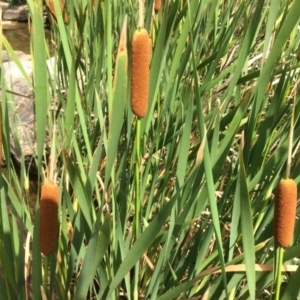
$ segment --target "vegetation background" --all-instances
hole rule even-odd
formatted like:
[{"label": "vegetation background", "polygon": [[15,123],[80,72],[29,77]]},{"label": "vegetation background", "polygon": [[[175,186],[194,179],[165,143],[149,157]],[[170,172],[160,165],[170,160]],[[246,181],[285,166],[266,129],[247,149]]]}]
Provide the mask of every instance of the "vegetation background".
[{"label": "vegetation background", "polygon": [[[44,32],[41,0],[27,0],[31,17],[31,52],[34,70],[34,78],[28,78],[35,92],[35,108],[37,152],[32,162],[38,169],[39,186],[49,174],[45,162],[50,151],[54,162],[50,168],[60,189],[59,228],[57,248],[47,259],[41,255],[39,247],[39,191],[35,197],[34,212],[30,211],[29,171],[22,156],[19,169],[11,163],[8,118],[8,106],[13,104],[12,94],[6,93],[4,77],[1,71],[3,148],[8,174],[4,175],[0,167],[0,294],[7,299],[185,299],[272,299],[275,294],[274,268],[277,248],[273,238],[273,195],[279,180],[285,176],[292,112],[294,106],[291,176],[299,184],[299,140],[300,136],[299,107],[299,1],[216,1],[175,0],[163,1],[159,14],[153,14],[153,0],[145,1],[144,22],[152,41],[148,115],[139,121],[130,110],[130,84],[131,38],[138,25],[138,1],[123,0],[81,1],[66,1],[63,13],[58,0],[53,1],[56,13],[52,20],[52,41],[55,46],[54,76],[44,63],[50,55]],[[297,299],[300,291],[300,272],[298,268],[300,223],[297,216],[293,243],[284,253],[283,260],[285,264],[279,299]],[[1,33],[1,41],[22,70],[22,66]],[[121,52],[117,50],[122,41],[128,45]]]}]

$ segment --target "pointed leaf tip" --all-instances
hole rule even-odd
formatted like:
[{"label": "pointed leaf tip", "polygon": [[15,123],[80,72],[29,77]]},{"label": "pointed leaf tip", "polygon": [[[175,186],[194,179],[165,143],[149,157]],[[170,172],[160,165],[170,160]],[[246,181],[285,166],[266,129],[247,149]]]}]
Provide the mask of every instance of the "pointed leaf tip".
[{"label": "pointed leaf tip", "polygon": [[126,51],[127,35],[127,15],[125,15],[125,16],[121,32],[120,41],[119,45],[118,54],[120,54],[125,51]]}]

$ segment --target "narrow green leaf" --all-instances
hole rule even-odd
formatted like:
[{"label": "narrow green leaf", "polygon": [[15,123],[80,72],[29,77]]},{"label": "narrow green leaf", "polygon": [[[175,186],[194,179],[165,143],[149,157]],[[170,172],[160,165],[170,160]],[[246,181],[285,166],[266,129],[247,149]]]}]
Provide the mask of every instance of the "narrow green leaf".
[{"label": "narrow green leaf", "polygon": [[73,128],[74,124],[75,108],[76,86],[75,71],[75,67],[74,62],[73,60],[71,67],[71,71],[69,79],[68,97],[65,112],[65,134],[69,136],[68,137],[67,139],[71,141],[72,140]]},{"label": "narrow green leaf", "polygon": [[[189,151],[189,146],[190,141],[192,120],[193,120],[192,115],[192,102],[189,102],[187,109],[185,113],[186,120],[183,126],[183,132],[181,140],[179,152],[179,156],[177,166],[176,176],[178,181],[178,187],[180,190],[184,182],[184,178],[186,173],[187,162]],[[189,89],[188,92],[190,91]]]},{"label": "narrow green leaf", "polygon": [[99,141],[96,149],[93,155],[93,158],[91,166],[86,182],[85,187],[86,185],[86,192],[88,196],[88,197],[92,198],[92,193],[95,186],[97,182],[96,178],[99,167],[99,162],[101,157],[102,149],[102,138],[100,138],[100,141]]},{"label": "narrow green leaf", "polygon": [[255,294],[256,288],[255,260],[255,256],[254,237],[251,210],[250,200],[248,190],[244,165],[242,154],[242,151],[240,151],[240,167],[238,181],[238,187],[240,191],[239,198],[240,196],[241,218],[241,232],[243,243],[243,247],[245,255],[246,273],[248,283],[249,287],[250,299],[255,300],[257,295]]},{"label": "narrow green leaf", "polygon": [[240,191],[239,189],[240,185],[237,185],[236,192],[235,190],[235,195],[232,210],[231,225],[231,229],[229,241],[228,258],[228,260],[232,260],[234,254],[235,248],[236,239],[237,239],[239,232],[239,225],[241,210],[241,202],[239,198],[240,198]]},{"label": "narrow green leaf", "polygon": [[46,61],[46,46],[43,17],[42,10],[43,5],[41,0],[37,1],[34,1],[34,9],[32,17],[33,26],[32,27],[33,63],[34,86],[35,100],[35,109],[37,140],[38,168],[41,173],[41,169],[43,156],[47,122],[47,117],[48,107],[50,103],[48,80],[48,75]]},{"label": "narrow green leaf", "polygon": [[82,211],[86,221],[90,229],[92,228],[92,221],[90,212],[91,204],[91,199],[88,199],[83,182],[78,171],[69,157],[65,157],[66,164],[71,183],[73,187],[76,196],[78,200]]},{"label": "narrow green leaf", "polygon": [[[13,258],[12,256],[13,254],[10,236],[9,222],[8,217],[8,213],[6,208],[6,204],[4,190],[2,187],[0,193],[1,205],[1,219],[0,224],[2,228],[1,229],[0,252],[0,264],[2,267],[3,273],[6,278],[12,286],[15,291],[17,287],[14,274]],[[2,174],[0,174],[1,178],[1,182],[2,180]]]},{"label": "narrow green leaf", "polygon": [[32,268],[34,271],[32,274],[32,288],[33,298],[36,299],[41,299],[42,273],[42,267],[41,269],[42,264],[40,248],[39,243],[39,221],[40,217],[39,210],[39,204],[37,203],[36,207],[34,225],[33,241],[32,246]]},{"label": "narrow green leaf", "polygon": [[258,86],[260,93],[264,93],[265,88],[270,77],[270,74],[275,64],[279,57],[282,52],[282,48],[289,38],[292,31],[297,24],[300,17],[299,13],[300,9],[300,1],[294,1],[290,7],[288,12],[280,29],[272,47],[266,63],[263,68],[258,79]]},{"label": "narrow green leaf", "polygon": [[117,287],[122,280],[131,269],[139,260],[151,245],[167,219],[170,213],[172,208],[176,201],[177,197],[174,196],[162,209],[155,217],[151,222],[132,247],[129,251],[124,259],[110,285],[110,288],[104,298],[108,300],[110,296]]},{"label": "narrow green leaf", "polygon": [[94,230],[91,236],[83,262],[82,269],[80,273],[79,278],[76,284],[76,289],[74,299],[77,300],[82,300],[86,299],[89,286],[92,284],[95,274],[109,244],[110,238],[110,214],[106,213],[104,217],[104,223],[100,227],[100,218],[101,214],[99,212],[94,228]]},{"label": "narrow green leaf", "polygon": [[[214,226],[216,237],[216,242],[218,250],[219,259],[220,263],[223,273],[222,272],[223,284],[226,292],[226,296],[228,294],[227,289],[227,277],[225,271],[225,265],[223,245],[220,225],[220,221],[218,208],[216,199],[214,178],[213,177],[213,167],[212,162],[213,158],[211,158],[208,145],[205,140],[204,151],[204,158],[203,162],[206,181],[207,187],[207,192],[213,226]],[[206,133],[206,126],[204,118],[204,114],[202,108],[202,100],[199,89],[198,84],[196,84],[195,87],[196,109],[198,120],[198,127],[200,132],[201,138],[207,140]],[[195,59],[196,59],[195,53],[196,52],[192,51],[192,60],[193,64],[194,78],[195,82],[199,82],[199,77],[197,71]],[[192,12],[189,8],[189,18],[193,13],[193,9]]]},{"label": "narrow green leaf", "polygon": [[297,299],[299,295],[298,296],[300,289],[299,281],[300,279],[300,268],[298,267],[297,271],[290,277],[288,282],[283,291],[280,297],[281,300],[286,300]]},{"label": "narrow green leaf", "polygon": [[240,47],[239,57],[239,61],[238,59],[235,71],[233,72],[233,76],[230,82],[230,84],[227,90],[228,95],[232,95],[238,80],[244,67],[246,59],[247,59],[250,53],[250,47],[251,47],[253,43],[255,43],[257,33],[261,24],[262,16],[262,11],[264,6],[264,2],[259,1],[255,7],[255,11],[252,16],[251,21],[248,28],[244,38],[243,42]]},{"label": "narrow green leaf", "polygon": [[121,34],[116,62],[114,79],[113,92],[113,99],[111,108],[109,112],[109,120],[110,122],[109,127],[108,140],[107,161],[105,173],[105,188],[109,182],[112,166],[116,159],[117,152],[117,148],[119,141],[122,126],[124,117],[124,113],[127,96],[127,82],[128,78],[127,71],[128,63],[126,43],[127,39],[126,31],[127,25],[127,17],[125,17]]}]

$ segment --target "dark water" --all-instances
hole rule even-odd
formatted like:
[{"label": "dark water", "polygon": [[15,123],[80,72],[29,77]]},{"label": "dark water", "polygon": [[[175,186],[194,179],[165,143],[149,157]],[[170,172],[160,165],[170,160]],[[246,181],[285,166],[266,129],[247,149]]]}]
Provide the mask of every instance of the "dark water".
[{"label": "dark water", "polygon": [[14,50],[21,51],[27,54],[31,53],[30,52],[30,37],[27,25],[27,23],[25,23],[23,27],[15,29],[3,30],[3,33],[6,38]]},{"label": "dark water", "polygon": [[[30,34],[28,26],[28,23],[16,23],[16,28],[7,29],[3,29],[3,34],[6,38],[14,50],[23,52],[26,54],[30,54]],[[45,36],[48,42],[48,45],[50,49],[50,52],[53,53],[53,49],[51,41],[51,34],[49,30],[45,29]]]}]

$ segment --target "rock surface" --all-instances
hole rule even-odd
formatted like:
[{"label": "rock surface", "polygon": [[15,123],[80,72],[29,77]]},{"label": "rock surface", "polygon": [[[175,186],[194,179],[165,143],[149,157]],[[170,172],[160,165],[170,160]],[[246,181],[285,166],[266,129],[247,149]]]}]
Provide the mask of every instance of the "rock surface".
[{"label": "rock surface", "polygon": [[8,8],[9,7],[9,3],[1,1],[0,2],[0,7],[2,10],[2,11]]},{"label": "rock surface", "polygon": [[[26,157],[32,156],[36,152],[36,148],[34,128],[34,109],[33,92],[31,87],[31,83],[27,81],[17,65],[14,61],[11,61],[6,51],[2,51],[3,67],[4,75],[6,83],[6,91],[8,107],[10,134],[10,139],[11,151],[14,157],[20,162],[21,152]],[[32,64],[30,60],[30,55],[27,55],[19,51],[15,51],[20,60],[24,69],[30,80],[32,73]],[[2,92],[0,95],[2,102]]]},{"label": "rock surface", "polygon": [[[7,98],[10,132],[10,145],[11,153],[16,160],[20,162],[22,154],[24,155],[26,163],[30,161],[33,155],[36,155],[37,149],[35,131],[34,102],[34,95],[31,84],[32,80],[32,67],[31,56],[19,51],[15,51],[15,53],[18,57],[23,67],[24,71],[28,77],[26,78],[16,63],[11,59],[6,51],[2,51],[3,67],[4,76],[6,83],[6,94]],[[52,77],[54,73],[54,67],[55,61],[53,57],[45,62]],[[2,94],[0,90],[0,101],[2,101]]]},{"label": "rock surface", "polygon": [[3,30],[13,30],[23,28],[26,26],[27,26],[27,24],[23,22],[13,21],[2,21]]},{"label": "rock surface", "polygon": [[[10,147],[11,153],[16,160],[20,162],[23,153],[26,162],[29,163],[33,156],[37,155],[37,150],[35,125],[34,102],[34,93],[32,87],[32,76],[33,72],[32,67],[31,56],[19,51],[14,52],[18,57],[23,67],[24,73],[21,72],[19,67],[11,58],[6,51],[2,50],[2,55],[3,65],[2,69],[6,83],[6,93],[8,107],[10,140]],[[52,57],[45,62],[49,72],[49,76],[53,79],[55,72],[56,61],[54,57]],[[78,78],[79,85],[82,89],[82,77],[79,73]],[[46,146],[48,145],[49,139],[48,131],[46,134]],[[0,100],[2,103],[2,92],[0,89]],[[23,76],[25,72],[28,76]]]},{"label": "rock surface", "polygon": [[28,10],[27,5],[22,5],[18,6],[14,6],[6,8],[3,14],[3,20],[10,21],[26,22],[28,19]]}]

